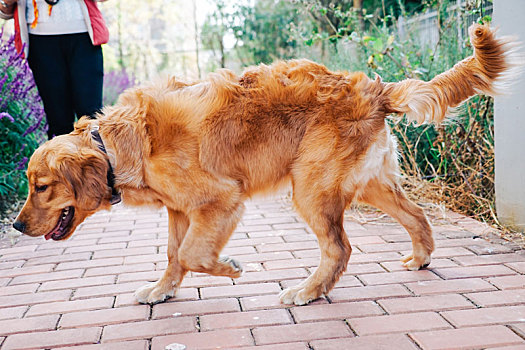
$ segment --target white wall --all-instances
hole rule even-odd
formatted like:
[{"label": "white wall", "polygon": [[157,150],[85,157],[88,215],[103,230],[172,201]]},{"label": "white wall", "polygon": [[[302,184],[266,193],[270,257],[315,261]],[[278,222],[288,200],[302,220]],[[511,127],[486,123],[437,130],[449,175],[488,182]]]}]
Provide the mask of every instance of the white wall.
[{"label": "white wall", "polygon": [[[508,96],[503,96],[495,98],[495,172],[496,206],[499,220],[503,223],[521,229],[525,229],[525,74],[522,73]],[[493,23],[500,28],[498,35],[516,35],[525,46],[525,0],[495,0],[494,4]]]}]

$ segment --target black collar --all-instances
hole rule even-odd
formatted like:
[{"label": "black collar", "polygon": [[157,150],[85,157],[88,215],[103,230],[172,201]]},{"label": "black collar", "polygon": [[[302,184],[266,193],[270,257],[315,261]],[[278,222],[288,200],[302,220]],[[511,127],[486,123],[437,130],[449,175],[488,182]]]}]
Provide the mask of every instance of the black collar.
[{"label": "black collar", "polygon": [[[115,176],[110,162],[108,157],[108,161],[107,182],[109,187],[111,188],[112,194],[110,201],[111,204],[114,205],[121,202],[121,195],[114,186],[115,182]],[[107,152],[101,137],[98,130],[98,125],[94,126],[91,132],[92,139],[97,143],[97,147],[103,152],[107,155]]]}]

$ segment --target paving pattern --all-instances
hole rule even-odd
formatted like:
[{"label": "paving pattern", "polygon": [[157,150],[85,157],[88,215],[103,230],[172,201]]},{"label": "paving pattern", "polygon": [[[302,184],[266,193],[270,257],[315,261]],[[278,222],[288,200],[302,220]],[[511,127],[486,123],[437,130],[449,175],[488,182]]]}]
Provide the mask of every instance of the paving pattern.
[{"label": "paving pattern", "polygon": [[487,227],[471,219],[449,212],[432,220],[437,247],[429,269],[413,272],[404,270],[399,259],[411,250],[410,238],[403,228],[381,213],[367,209],[347,211],[345,225],[353,250],[347,271],[328,296],[302,307],[279,304],[278,295],[282,289],[296,284],[314,271],[319,259],[319,250],[315,236],[292,209],[287,195],[250,201],[242,221],[223,252],[244,263],[245,274],[237,280],[194,273],[188,275],[176,297],[165,303],[152,306],[137,304],[132,292],[145,283],[159,278],[166,266],[167,230],[167,211],[117,206],[110,212],[101,212],[86,220],[70,240],[63,242],[46,241],[42,238],[23,237],[13,247],[5,241],[0,242],[0,342],[2,350],[15,349],[165,349],[168,344],[183,344],[188,349],[316,349],[525,349],[525,252],[487,233]]}]

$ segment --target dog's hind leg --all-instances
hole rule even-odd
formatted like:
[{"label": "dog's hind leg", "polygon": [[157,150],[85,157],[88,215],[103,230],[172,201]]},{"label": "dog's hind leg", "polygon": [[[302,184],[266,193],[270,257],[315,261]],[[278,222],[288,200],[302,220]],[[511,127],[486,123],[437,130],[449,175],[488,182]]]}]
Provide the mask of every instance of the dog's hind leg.
[{"label": "dog's hind leg", "polygon": [[164,273],[163,277],[156,282],[150,283],[140,288],[135,292],[135,296],[138,302],[146,304],[153,304],[162,302],[167,299],[174,296],[179,287],[182,280],[187,270],[180,265],[178,259],[178,249],[188,229],[189,221],[185,214],[174,210],[168,209],[169,225],[168,250],[167,252],[168,258],[168,265]]},{"label": "dog's hind leg", "polygon": [[227,276],[233,278],[239,278],[243,271],[239,262],[227,256],[219,256],[221,251],[228,241],[241,217],[244,210],[244,205],[239,201],[232,201],[226,200],[206,204],[194,211],[190,217],[191,224],[188,232],[179,250],[179,261],[182,266],[188,270],[196,272],[200,272],[218,276]]},{"label": "dog's hind leg", "polygon": [[390,184],[382,183],[376,180],[371,180],[366,186],[363,193],[357,200],[366,203],[376,207],[391,216],[401,224],[408,232],[412,240],[413,252],[402,259],[405,267],[410,270],[417,270],[425,267],[429,265],[431,260],[431,254],[434,249],[434,242],[430,225],[422,209],[407,198],[402,188],[394,180]]},{"label": "dog's hind leg", "polygon": [[[314,273],[299,285],[283,290],[280,295],[281,303],[288,304],[304,305],[329,292],[345,270],[352,250],[343,227],[343,221],[345,205],[345,199],[337,188],[322,188],[321,181],[312,184],[311,179],[317,177],[310,171],[308,176],[302,177],[304,183],[300,183],[294,176],[294,203],[297,210],[317,236],[321,252],[321,257],[319,266]],[[329,180],[330,186],[334,186],[333,182]]]}]

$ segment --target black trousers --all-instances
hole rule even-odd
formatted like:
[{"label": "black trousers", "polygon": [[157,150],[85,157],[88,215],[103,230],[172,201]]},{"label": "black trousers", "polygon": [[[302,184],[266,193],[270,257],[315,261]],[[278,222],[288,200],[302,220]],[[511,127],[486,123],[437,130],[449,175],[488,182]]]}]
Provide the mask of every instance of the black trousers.
[{"label": "black trousers", "polygon": [[28,63],[33,73],[38,90],[43,102],[49,127],[48,132],[48,137],[69,133],[73,130],[73,124],[75,120],[75,116],[79,118],[85,115],[92,117],[102,108],[103,73],[103,61],[102,50],[100,46],[93,46],[88,33],[78,34],[50,35],[29,35],[29,50]]}]

